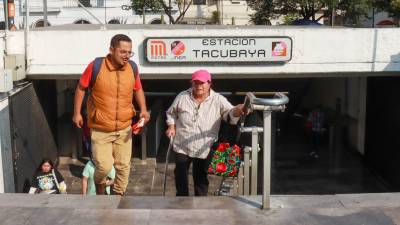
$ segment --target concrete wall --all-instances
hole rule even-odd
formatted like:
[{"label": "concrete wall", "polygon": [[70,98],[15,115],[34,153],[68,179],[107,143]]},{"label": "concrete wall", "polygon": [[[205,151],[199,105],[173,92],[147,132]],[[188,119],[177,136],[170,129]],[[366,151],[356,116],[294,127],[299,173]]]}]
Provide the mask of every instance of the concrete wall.
[{"label": "concrete wall", "polygon": [[[133,40],[133,50],[136,54],[132,59],[139,63],[140,71],[143,79],[157,77],[166,78],[186,78],[191,72],[200,67],[209,69],[216,77],[225,78],[282,77],[343,76],[350,76],[380,75],[400,71],[400,43],[397,39],[400,35],[400,29],[391,28],[383,29],[316,28],[277,28],[261,26],[232,27],[194,26],[118,26],[108,30],[102,30],[92,24],[86,28],[81,27],[79,31],[67,28],[52,30],[32,31],[29,36],[28,57],[28,76],[43,75],[51,77],[66,76],[72,78],[77,78],[85,68],[87,64],[97,56],[107,55],[110,38],[117,33],[123,33],[129,35]],[[290,36],[293,40],[293,49],[292,60],[286,64],[248,63],[237,64],[221,63],[172,64],[150,64],[144,60],[143,42],[146,37],[186,37],[209,36],[213,37],[224,36],[230,37],[261,36]],[[10,53],[23,53],[23,31],[11,32],[9,46]]]},{"label": "concrete wall", "polygon": [[0,104],[0,193],[10,193],[15,192],[14,175],[13,162],[11,141],[10,128],[10,118],[9,114],[10,114],[8,98],[6,94],[0,94],[0,99],[1,97]]}]

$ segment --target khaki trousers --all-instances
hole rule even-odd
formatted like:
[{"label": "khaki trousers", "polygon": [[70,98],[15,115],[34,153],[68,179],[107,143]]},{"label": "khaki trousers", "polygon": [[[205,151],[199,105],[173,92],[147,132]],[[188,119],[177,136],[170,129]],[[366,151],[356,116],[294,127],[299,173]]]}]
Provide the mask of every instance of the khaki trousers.
[{"label": "khaki trousers", "polygon": [[132,149],[132,134],[131,127],[129,126],[123,130],[112,132],[103,132],[95,129],[91,129],[91,139],[93,156],[93,160],[95,164],[94,180],[96,184],[101,184],[106,182],[107,174],[111,171],[113,164],[116,171],[116,175],[113,187],[113,191],[120,194],[124,193],[128,184],[129,178]]}]

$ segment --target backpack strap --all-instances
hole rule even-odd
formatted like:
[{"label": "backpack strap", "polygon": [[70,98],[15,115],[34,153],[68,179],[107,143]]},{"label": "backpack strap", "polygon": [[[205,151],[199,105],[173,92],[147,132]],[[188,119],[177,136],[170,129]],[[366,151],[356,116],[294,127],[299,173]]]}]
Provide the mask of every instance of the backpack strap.
[{"label": "backpack strap", "polygon": [[103,62],[104,57],[98,57],[94,59],[92,71],[89,87],[89,89],[93,88],[94,85],[96,81],[98,73],[99,73],[101,66]]},{"label": "backpack strap", "polygon": [[[104,57],[98,57],[93,61],[93,65],[91,77],[89,87],[89,89],[93,88],[94,85],[96,81],[98,74],[100,71],[101,66],[103,62]],[[132,69],[134,74],[134,78],[136,79],[138,74],[138,67],[136,63],[134,61],[130,60],[128,61]]]},{"label": "backpack strap", "polygon": [[128,61],[132,68],[134,75],[135,81],[138,75],[138,67],[136,63],[134,61],[130,60]]}]

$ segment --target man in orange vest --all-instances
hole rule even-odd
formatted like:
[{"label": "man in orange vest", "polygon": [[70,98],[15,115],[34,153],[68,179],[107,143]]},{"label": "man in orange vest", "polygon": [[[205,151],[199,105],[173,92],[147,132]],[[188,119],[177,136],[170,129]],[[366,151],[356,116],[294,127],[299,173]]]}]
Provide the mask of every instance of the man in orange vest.
[{"label": "man in orange vest", "polygon": [[[140,117],[144,119],[145,123],[149,121],[150,116],[146,107],[145,97],[137,70],[132,66],[133,62],[129,60],[133,55],[131,39],[127,36],[122,34],[117,34],[111,40],[108,56],[101,59],[100,64],[96,64],[97,59],[88,65],[81,77],[75,92],[73,122],[78,128],[82,128],[83,122],[83,118],[81,114],[81,108],[86,89],[88,89],[89,93],[86,105],[87,115],[87,124],[90,129],[93,159],[95,166],[94,180],[96,185],[96,194],[104,194],[107,174],[111,171],[113,164],[116,170],[116,175],[114,184],[111,192],[115,194],[123,195],[128,184],[130,169],[130,164],[132,149],[132,132],[131,128],[132,118],[136,113],[132,102],[134,97],[140,109]],[[92,71],[98,71],[97,75]]]}]

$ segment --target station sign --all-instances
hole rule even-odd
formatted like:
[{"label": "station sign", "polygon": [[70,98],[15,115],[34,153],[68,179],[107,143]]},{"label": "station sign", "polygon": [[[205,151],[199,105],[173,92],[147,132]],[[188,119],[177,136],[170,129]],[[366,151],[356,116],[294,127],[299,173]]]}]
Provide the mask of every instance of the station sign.
[{"label": "station sign", "polygon": [[147,38],[145,41],[145,51],[147,62],[161,63],[166,62],[171,63],[178,63],[208,62],[287,62],[291,60],[292,54],[292,39],[289,37],[182,37],[169,37],[165,38]]}]

